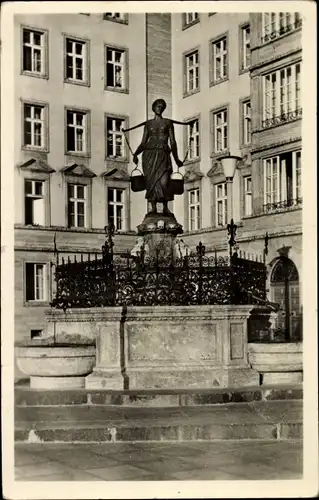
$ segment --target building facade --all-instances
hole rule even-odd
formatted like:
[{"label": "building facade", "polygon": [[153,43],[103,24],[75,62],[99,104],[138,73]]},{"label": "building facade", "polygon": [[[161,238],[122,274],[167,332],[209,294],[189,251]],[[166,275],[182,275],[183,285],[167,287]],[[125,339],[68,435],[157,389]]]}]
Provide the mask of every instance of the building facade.
[{"label": "building facade", "polygon": [[[39,336],[44,326],[44,309],[48,307],[54,293],[53,266],[57,253],[64,258],[88,252],[100,252],[105,238],[104,227],[111,221],[116,226],[115,251],[128,250],[134,246],[136,226],[141,222],[147,207],[144,193],[133,193],[130,189],[130,150],[120,129],[140,123],[152,114],[151,103],[159,95],[165,98],[171,114],[171,38],[170,15],[107,13],[101,14],[39,15],[20,15],[15,17],[15,274],[15,341],[26,340]],[[142,128],[127,134],[131,147],[135,150],[141,138]],[[136,44],[136,32],[139,36]]]},{"label": "building facade", "polygon": [[[301,313],[300,284],[302,277],[301,127],[302,107],[300,97],[302,48],[301,43],[302,19],[298,13],[233,13],[172,14],[172,47],[173,115],[185,121],[196,119],[196,125],[187,134],[178,136],[179,146],[187,151],[190,133],[192,137],[189,155],[185,163],[185,197],[175,201],[175,212],[186,230],[183,238],[192,247],[201,239],[208,252],[227,250],[227,224],[233,216],[237,227],[237,245],[242,252],[262,255],[265,247],[265,236],[269,237],[267,256],[269,300],[280,303],[278,326],[286,340],[298,339],[301,335]],[[239,156],[231,193],[218,158],[226,154]],[[227,197],[233,194],[233,214],[227,214]]]},{"label": "building facade", "polygon": [[[300,337],[301,306],[300,295],[302,241],[301,180],[301,119],[302,105],[300,101],[301,49],[301,19],[297,13],[242,13],[132,14],[106,13],[100,14],[15,16],[15,306],[16,340],[26,340],[40,335],[44,325],[44,310],[49,305],[53,292],[52,268],[57,253],[65,258],[83,252],[100,252],[104,239],[104,228],[111,220],[116,226],[115,250],[128,250],[134,246],[136,229],[147,209],[144,193],[133,193],[130,189],[130,150],[120,129],[141,122],[152,115],[151,104],[155,98],[163,97],[168,105],[165,114],[181,121],[195,121],[192,127],[175,126],[181,159],[188,153],[182,172],[185,179],[185,193],[174,200],[175,215],[184,228],[184,239],[192,248],[201,240],[209,252],[227,252],[227,224],[232,216],[237,224],[237,242],[240,250],[262,255],[268,232],[269,299],[281,303],[280,324],[289,340]],[[225,176],[218,158],[225,153],[240,156],[232,185],[233,213],[227,213],[227,189]],[[129,133],[129,141],[134,151],[140,140],[141,129]]]}]

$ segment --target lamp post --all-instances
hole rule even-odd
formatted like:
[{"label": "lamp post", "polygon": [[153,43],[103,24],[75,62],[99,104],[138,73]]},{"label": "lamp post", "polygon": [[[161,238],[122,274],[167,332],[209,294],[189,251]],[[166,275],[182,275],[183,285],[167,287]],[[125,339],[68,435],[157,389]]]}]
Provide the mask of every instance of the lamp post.
[{"label": "lamp post", "polygon": [[242,158],[238,156],[228,155],[219,158],[220,163],[221,162],[226,179],[227,199],[227,218],[230,219],[230,224],[227,225],[228,234],[230,237],[229,241],[230,249],[230,257],[232,254],[232,249],[235,244],[235,238],[237,227],[234,223],[233,216],[233,180],[237,166],[237,162],[241,160]]}]

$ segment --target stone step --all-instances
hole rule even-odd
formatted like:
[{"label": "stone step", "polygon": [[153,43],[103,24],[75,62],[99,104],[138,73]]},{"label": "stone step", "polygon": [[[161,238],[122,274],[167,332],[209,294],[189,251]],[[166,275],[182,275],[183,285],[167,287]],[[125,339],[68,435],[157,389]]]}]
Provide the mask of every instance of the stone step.
[{"label": "stone step", "polygon": [[250,403],[216,405],[208,407],[170,408],[133,408],[96,406],[40,407],[19,407],[16,416],[15,440],[29,442],[82,442],[157,441],[220,440],[238,439],[281,440],[302,438],[302,401],[262,401]]},{"label": "stone step", "polygon": [[101,405],[143,407],[147,406],[154,407],[180,407],[249,402],[255,401],[290,400],[301,400],[303,396],[302,384],[294,385],[266,386],[260,386],[245,388],[231,388],[196,390],[156,390],[98,391],[81,389],[73,390],[50,390],[32,389],[27,386],[15,386],[15,406],[21,406],[36,405],[40,406],[53,405]]},{"label": "stone step", "polygon": [[18,406],[15,410],[15,422],[54,422],[80,422],[84,421],[110,424],[114,421],[119,422],[148,420],[160,422],[165,422],[168,418],[171,422],[185,418],[203,422],[224,422],[230,424],[241,419],[246,422],[257,422],[267,420],[292,422],[301,420],[302,414],[302,401],[261,401],[257,402],[236,404],[232,403],[199,408],[195,406],[183,407],[160,407],[156,408],[144,407],[132,407],[97,405],[30,406]]}]

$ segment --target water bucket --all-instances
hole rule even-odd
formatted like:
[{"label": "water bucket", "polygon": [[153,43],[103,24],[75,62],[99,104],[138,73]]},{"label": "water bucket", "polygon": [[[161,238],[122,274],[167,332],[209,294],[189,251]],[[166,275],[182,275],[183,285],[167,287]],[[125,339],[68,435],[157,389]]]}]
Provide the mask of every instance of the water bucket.
[{"label": "water bucket", "polygon": [[170,178],[170,191],[172,195],[179,195],[183,194],[184,190],[184,179],[183,175],[178,172],[173,172]]},{"label": "water bucket", "polygon": [[145,182],[145,178],[142,172],[137,168],[136,168],[132,171],[130,180],[131,184],[131,188],[133,192],[139,192],[145,190],[146,187]]}]

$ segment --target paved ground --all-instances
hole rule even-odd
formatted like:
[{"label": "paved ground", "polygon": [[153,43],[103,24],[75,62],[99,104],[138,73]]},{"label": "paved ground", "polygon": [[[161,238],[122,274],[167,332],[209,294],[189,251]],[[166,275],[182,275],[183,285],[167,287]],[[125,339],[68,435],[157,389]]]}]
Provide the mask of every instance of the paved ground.
[{"label": "paved ground", "polygon": [[27,481],[98,481],[144,480],[148,481],[165,480],[246,480],[302,479],[302,442],[298,440],[280,441],[251,441],[235,441],[172,443],[156,443],[152,442],[140,443],[74,444],[31,444],[19,443],[15,445],[16,480]]}]

